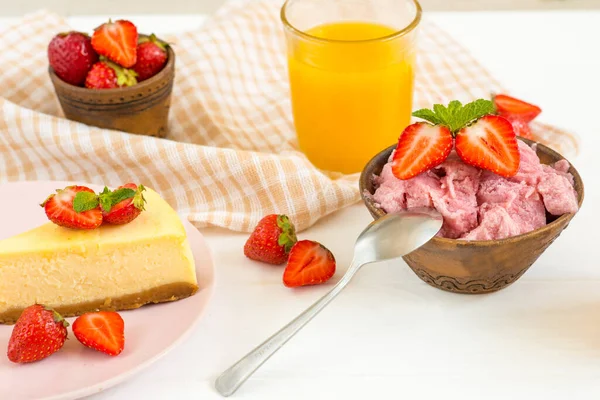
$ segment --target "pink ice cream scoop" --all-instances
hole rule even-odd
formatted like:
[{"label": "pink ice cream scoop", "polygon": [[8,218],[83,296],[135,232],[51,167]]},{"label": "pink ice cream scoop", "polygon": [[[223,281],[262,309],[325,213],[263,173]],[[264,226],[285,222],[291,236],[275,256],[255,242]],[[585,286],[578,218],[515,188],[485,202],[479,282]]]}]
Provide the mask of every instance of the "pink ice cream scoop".
[{"label": "pink ice cream scoop", "polygon": [[541,164],[536,152],[524,142],[518,141],[520,156],[519,172],[511,178],[505,178],[488,171],[469,166],[453,153],[443,163],[431,170],[407,180],[399,180],[392,174],[391,165],[392,155],[379,176],[375,177],[376,190],[372,197],[373,201],[387,213],[415,207],[434,207],[444,216],[444,224],[439,235],[448,238],[470,240],[487,240],[500,239],[529,232],[546,225],[547,213],[556,216],[568,213],[575,213],[578,209],[577,194],[573,186],[573,176],[568,173],[569,163],[564,159],[551,166]]}]

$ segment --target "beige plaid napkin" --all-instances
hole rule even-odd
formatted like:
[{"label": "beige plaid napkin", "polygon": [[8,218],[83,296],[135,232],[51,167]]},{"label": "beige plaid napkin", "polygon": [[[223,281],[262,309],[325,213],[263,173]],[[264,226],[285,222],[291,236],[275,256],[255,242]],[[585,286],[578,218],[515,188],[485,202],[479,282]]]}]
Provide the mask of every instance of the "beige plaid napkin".
[{"label": "beige plaid napkin", "polygon": [[[69,29],[64,20],[44,10],[25,17],[21,22],[1,31],[0,74],[0,181],[35,180],[65,180],[114,186],[130,180],[140,182],[157,190],[183,215],[198,226],[219,226],[238,231],[249,231],[264,214],[276,212],[289,214],[301,231],[322,217],[359,200],[357,174],[346,176],[322,172],[313,167],[298,150],[292,123],[286,68],[285,45],[279,17],[280,1],[236,2],[227,5],[199,30],[168,37],[178,55],[168,138],[160,139],[95,128],[64,119],[47,73],[46,47],[53,35]],[[452,99],[467,101],[501,91],[500,85],[449,35],[426,20],[422,23],[416,87],[415,108],[428,107],[435,102],[445,103]],[[536,129],[539,139],[566,154],[574,155],[577,148],[577,138],[555,128],[537,124]]]}]

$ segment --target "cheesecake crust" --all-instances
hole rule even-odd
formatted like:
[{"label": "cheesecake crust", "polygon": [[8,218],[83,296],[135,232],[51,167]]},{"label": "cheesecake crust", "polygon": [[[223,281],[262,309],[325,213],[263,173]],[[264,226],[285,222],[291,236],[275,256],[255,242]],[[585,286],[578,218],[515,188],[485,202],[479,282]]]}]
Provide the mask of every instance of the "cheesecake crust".
[{"label": "cheesecake crust", "polygon": [[[168,302],[175,301],[189,297],[195,294],[198,290],[198,285],[188,282],[178,282],[160,286],[145,291],[114,298],[106,298],[78,304],[68,304],[52,307],[64,317],[70,317],[79,316],[87,312],[104,311],[118,311],[134,309],[141,307],[148,304]],[[0,324],[12,325],[17,321],[24,309],[22,308],[12,308],[0,314]]]}]

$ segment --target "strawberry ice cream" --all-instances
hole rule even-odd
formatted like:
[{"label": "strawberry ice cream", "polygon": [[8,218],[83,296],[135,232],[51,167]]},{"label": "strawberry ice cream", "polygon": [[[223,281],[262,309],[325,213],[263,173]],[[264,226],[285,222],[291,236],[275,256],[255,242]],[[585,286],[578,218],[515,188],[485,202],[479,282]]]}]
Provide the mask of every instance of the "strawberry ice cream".
[{"label": "strawberry ice cream", "polygon": [[567,172],[570,166],[566,160],[562,160],[551,166],[541,164],[536,152],[524,142],[518,141],[520,156],[519,172],[510,178],[504,178],[489,171],[476,168],[466,164],[453,152],[443,163],[432,169],[407,180],[400,180],[393,175],[390,161],[385,165],[380,176],[375,177],[376,190],[373,196],[375,203],[386,212],[394,212],[404,209],[418,207],[434,207],[444,216],[444,223],[439,235],[447,238],[471,240],[483,240],[500,239],[529,232],[545,225],[547,213],[557,216],[567,213],[575,213],[578,209],[577,195],[573,185],[573,176]]}]

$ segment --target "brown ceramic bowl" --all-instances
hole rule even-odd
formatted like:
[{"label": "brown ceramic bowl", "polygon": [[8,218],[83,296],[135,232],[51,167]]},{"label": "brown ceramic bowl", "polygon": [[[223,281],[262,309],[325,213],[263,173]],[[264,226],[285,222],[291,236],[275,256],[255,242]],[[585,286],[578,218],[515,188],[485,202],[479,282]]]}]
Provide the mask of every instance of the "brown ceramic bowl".
[{"label": "brown ceramic bowl", "polygon": [[138,134],[160,137],[166,136],[170,101],[175,72],[175,54],[169,45],[167,65],[156,75],[131,87],[112,89],[89,89],[72,85],[61,80],[55,73],[53,69],[49,66],[49,74],[59,101],[65,115],[68,119],[103,128],[118,130]]},{"label": "brown ceramic bowl", "polygon": [[[458,293],[476,294],[494,292],[511,284],[521,277],[545,250],[561,233],[568,225],[575,214],[566,214],[557,218],[549,216],[547,225],[531,232],[501,240],[469,241],[434,237],[424,245],[403,258],[417,276],[430,285],[443,290]],[[363,200],[374,219],[384,216],[386,212],[377,207],[365,193],[373,194],[375,190],[373,176],[379,174],[396,146],[393,145],[379,153],[368,163],[362,172],[359,185]],[[543,164],[551,164],[564,158],[559,154],[542,144],[537,144],[537,154]],[[584,187],[580,175],[572,165],[569,171],[574,177],[579,206],[581,207],[584,196]],[[520,139],[529,144],[534,142],[524,139]]]}]

